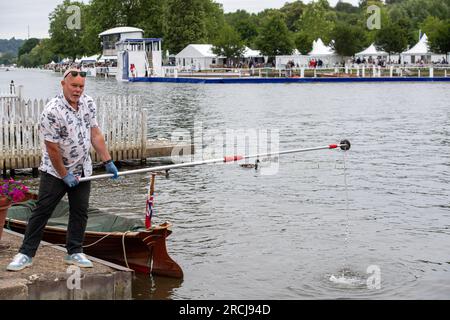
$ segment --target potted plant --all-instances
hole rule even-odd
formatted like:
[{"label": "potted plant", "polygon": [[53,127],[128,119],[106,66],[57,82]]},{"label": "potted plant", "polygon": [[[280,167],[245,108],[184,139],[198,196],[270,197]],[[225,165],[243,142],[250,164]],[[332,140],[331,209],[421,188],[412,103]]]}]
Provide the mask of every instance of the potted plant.
[{"label": "potted plant", "polygon": [[0,238],[1,240],[2,233],[6,218],[8,210],[13,203],[21,202],[26,199],[29,192],[28,188],[21,182],[11,179],[8,180],[0,180]]}]

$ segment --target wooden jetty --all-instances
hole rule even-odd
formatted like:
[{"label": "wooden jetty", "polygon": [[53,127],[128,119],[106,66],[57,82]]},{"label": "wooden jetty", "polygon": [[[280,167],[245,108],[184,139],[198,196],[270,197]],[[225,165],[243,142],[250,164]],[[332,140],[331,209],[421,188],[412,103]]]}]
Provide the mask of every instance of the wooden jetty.
[{"label": "wooden jetty", "polygon": [[[187,150],[192,151],[192,146],[180,146],[167,140],[148,140],[147,135],[147,112],[142,107],[141,98],[136,96],[111,97],[96,98],[98,123],[102,130],[110,153],[114,161],[135,160],[144,160],[148,158],[170,156],[175,148],[179,148],[181,156]],[[41,144],[38,132],[38,120],[48,100],[30,100],[26,101],[15,95],[0,95],[0,167],[3,171],[10,170],[32,168],[37,168],[41,160]],[[93,149],[91,155],[94,163],[102,161]]]}]

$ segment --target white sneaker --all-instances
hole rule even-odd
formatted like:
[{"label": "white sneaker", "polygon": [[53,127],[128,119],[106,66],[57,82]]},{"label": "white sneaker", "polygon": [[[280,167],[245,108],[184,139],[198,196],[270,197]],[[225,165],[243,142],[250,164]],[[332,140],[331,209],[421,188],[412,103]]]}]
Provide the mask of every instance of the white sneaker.
[{"label": "white sneaker", "polygon": [[32,258],[24,254],[20,253],[18,253],[13,259],[11,263],[7,266],[7,270],[12,271],[19,271],[24,269],[27,267],[32,266]]},{"label": "white sneaker", "polygon": [[66,264],[71,264],[84,268],[92,268],[93,266],[92,262],[82,253],[75,253],[77,254],[68,255],[66,256],[64,260],[65,260]]}]

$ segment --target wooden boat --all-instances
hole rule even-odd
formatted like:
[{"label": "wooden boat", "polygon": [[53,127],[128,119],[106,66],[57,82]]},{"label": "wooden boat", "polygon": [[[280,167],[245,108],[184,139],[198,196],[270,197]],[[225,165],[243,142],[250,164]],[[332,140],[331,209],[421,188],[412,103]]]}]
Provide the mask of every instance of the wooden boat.
[{"label": "wooden boat", "polygon": [[[117,264],[131,268],[137,272],[176,278],[183,278],[183,272],[179,265],[167,254],[166,239],[171,233],[171,224],[165,223],[147,230],[140,219],[123,217],[101,212],[96,209],[89,209],[88,216],[88,224],[83,245],[83,253]],[[43,240],[54,244],[65,245],[69,207],[67,202],[62,201],[57,207],[44,230]],[[35,199],[13,205],[8,211],[5,228],[24,234],[32,208],[37,204]]]}]

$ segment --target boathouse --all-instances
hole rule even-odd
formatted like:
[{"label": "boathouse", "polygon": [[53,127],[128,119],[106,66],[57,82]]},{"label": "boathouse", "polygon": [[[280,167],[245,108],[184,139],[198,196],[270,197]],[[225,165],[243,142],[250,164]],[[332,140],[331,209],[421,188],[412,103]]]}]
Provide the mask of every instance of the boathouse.
[{"label": "boathouse", "polygon": [[117,43],[126,39],[139,39],[143,38],[144,32],[143,30],[138,28],[132,27],[117,27],[105,31],[99,34],[100,39],[101,37],[102,49],[103,47],[102,57],[98,60],[104,62],[110,61],[117,62],[117,49],[116,45]]}]

